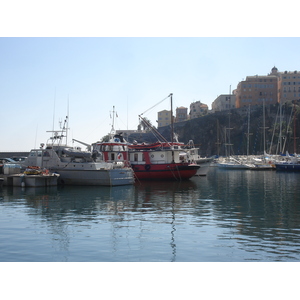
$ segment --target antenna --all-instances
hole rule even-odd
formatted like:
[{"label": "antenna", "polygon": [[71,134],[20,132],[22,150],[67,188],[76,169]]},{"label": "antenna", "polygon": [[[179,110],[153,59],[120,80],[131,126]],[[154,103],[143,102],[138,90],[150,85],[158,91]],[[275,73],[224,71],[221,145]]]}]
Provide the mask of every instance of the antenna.
[{"label": "antenna", "polygon": [[69,122],[69,95],[68,95],[67,110],[67,114],[65,124],[66,122],[66,144],[68,144],[68,132],[69,126],[68,128]]},{"label": "antenna", "polygon": [[[56,86],[55,88],[54,98],[54,102],[53,117],[53,121],[52,132],[54,132],[54,128],[55,114],[55,109],[56,95]],[[52,136],[53,138],[53,133]]]}]

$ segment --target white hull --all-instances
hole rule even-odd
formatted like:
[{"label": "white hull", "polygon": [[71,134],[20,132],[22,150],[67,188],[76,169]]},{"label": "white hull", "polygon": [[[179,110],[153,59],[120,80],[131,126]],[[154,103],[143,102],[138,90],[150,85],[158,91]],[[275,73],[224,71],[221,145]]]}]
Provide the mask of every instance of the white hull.
[{"label": "white hull", "polygon": [[123,163],[113,162],[103,162],[105,161],[96,162],[91,159],[81,158],[77,158],[66,156],[59,157],[53,149],[49,148],[50,149],[33,149],[23,164],[25,167],[30,166],[36,166],[41,168],[45,168],[51,172],[59,174],[60,176],[58,183],[60,184],[73,185],[107,186],[126,185],[134,183],[134,175],[133,170],[129,167],[125,167]]},{"label": "white hull", "polygon": [[243,164],[233,163],[227,162],[229,163],[217,163],[217,165],[219,168],[226,169],[251,169],[252,166],[249,164]]},{"label": "white hull", "polygon": [[115,186],[133,184],[134,182],[133,172],[131,168],[121,169],[99,170],[79,170],[57,169],[53,169],[51,170],[61,175],[58,183],[68,185],[74,185],[97,186]]},{"label": "white hull", "polygon": [[209,171],[211,162],[200,163],[196,162],[200,167],[197,171],[197,172],[195,176],[206,176]]}]

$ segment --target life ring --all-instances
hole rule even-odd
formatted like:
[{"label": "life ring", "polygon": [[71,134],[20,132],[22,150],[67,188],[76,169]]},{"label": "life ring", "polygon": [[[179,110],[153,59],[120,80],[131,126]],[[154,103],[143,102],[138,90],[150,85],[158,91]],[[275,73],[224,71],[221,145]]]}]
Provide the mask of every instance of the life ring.
[{"label": "life ring", "polygon": [[145,170],[148,171],[150,170],[151,166],[148,164],[145,165]]}]

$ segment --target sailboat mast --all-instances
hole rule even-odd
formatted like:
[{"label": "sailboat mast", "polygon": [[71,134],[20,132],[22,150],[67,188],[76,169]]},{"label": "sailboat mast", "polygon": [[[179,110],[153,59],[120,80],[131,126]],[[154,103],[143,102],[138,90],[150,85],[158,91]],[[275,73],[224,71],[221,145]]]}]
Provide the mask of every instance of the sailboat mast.
[{"label": "sailboat mast", "polygon": [[249,155],[249,146],[250,130],[250,104],[248,107],[248,125],[247,140],[247,158]]},{"label": "sailboat mast", "polygon": [[294,103],[293,107],[294,115],[294,121],[293,119],[294,123],[294,131],[293,129],[294,133],[293,131],[294,139],[294,154],[296,154],[296,113],[295,100]]},{"label": "sailboat mast", "polygon": [[266,127],[265,126],[265,99],[263,99],[263,149],[265,154],[265,146],[266,142],[265,131]]},{"label": "sailboat mast", "polygon": [[171,92],[170,96],[171,104],[171,143],[173,143],[174,139],[174,130],[173,115],[173,110],[172,95],[173,95]]},{"label": "sailboat mast", "polygon": [[229,126],[228,131],[229,129],[228,136],[228,154],[227,152],[228,157],[232,154],[230,154],[231,152],[231,148],[230,150],[231,144],[231,138],[230,140],[231,132],[230,134],[231,126],[230,122],[231,108],[231,86],[230,84],[229,95],[229,116],[228,120]]},{"label": "sailboat mast", "polygon": [[282,103],[280,98],[280,115],[279,122],[280,126],[279,131],[279,153],[282,153]]}]

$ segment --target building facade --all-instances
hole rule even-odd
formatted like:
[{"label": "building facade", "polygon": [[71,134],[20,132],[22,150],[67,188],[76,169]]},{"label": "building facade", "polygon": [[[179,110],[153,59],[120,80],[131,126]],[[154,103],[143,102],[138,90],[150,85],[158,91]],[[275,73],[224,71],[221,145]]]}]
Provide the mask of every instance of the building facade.
[{"label": "building facade", "polygon": [[213,101],[212,106],[212,112],[225,111],[236,107],[236,96],[233,94],[224,94],[219,96]]},{"label": "building facade", "polygon": [[158,112],[158,117],[157,121],[158,123],[158,127],[160,127],[167,126],[171,124],[171,111],[165,110]]},{"label": "building facade", "polygon": [[262,105],[263,103],[268,104],[276,104],[279,100],[279,93],[280,89],[279,88],[280,80],[279,76],[270,74],[271,75],[259,76],[258,75],[252,76],[247,76],[245,81],[241,81],[238,85],[236,91],[236,108],[252,105]]},{"label": "building facade", "polygon": [[286,71],[281,73],[280,74],[280,100],[283,104],[284,103],[288,101],[299,100],[300,98],[300,72],[295,71],[291,72]]},{"label": "building facade", "polygon": [[190,114],[190,119],[192,119],[200,117],[206,115],[208,112],[208,107],[207,105],[200,102],[201,101],[197,101],[190,104],[190,111],[189,116]]},{"label": "building facade", "polygon": [[176,113],[175,122],[179,122],[186,121],[188,119],[188,115],[187,110],[189,110],[185,107],[181,106],[182,107],[177,107],[176,109]]}]

